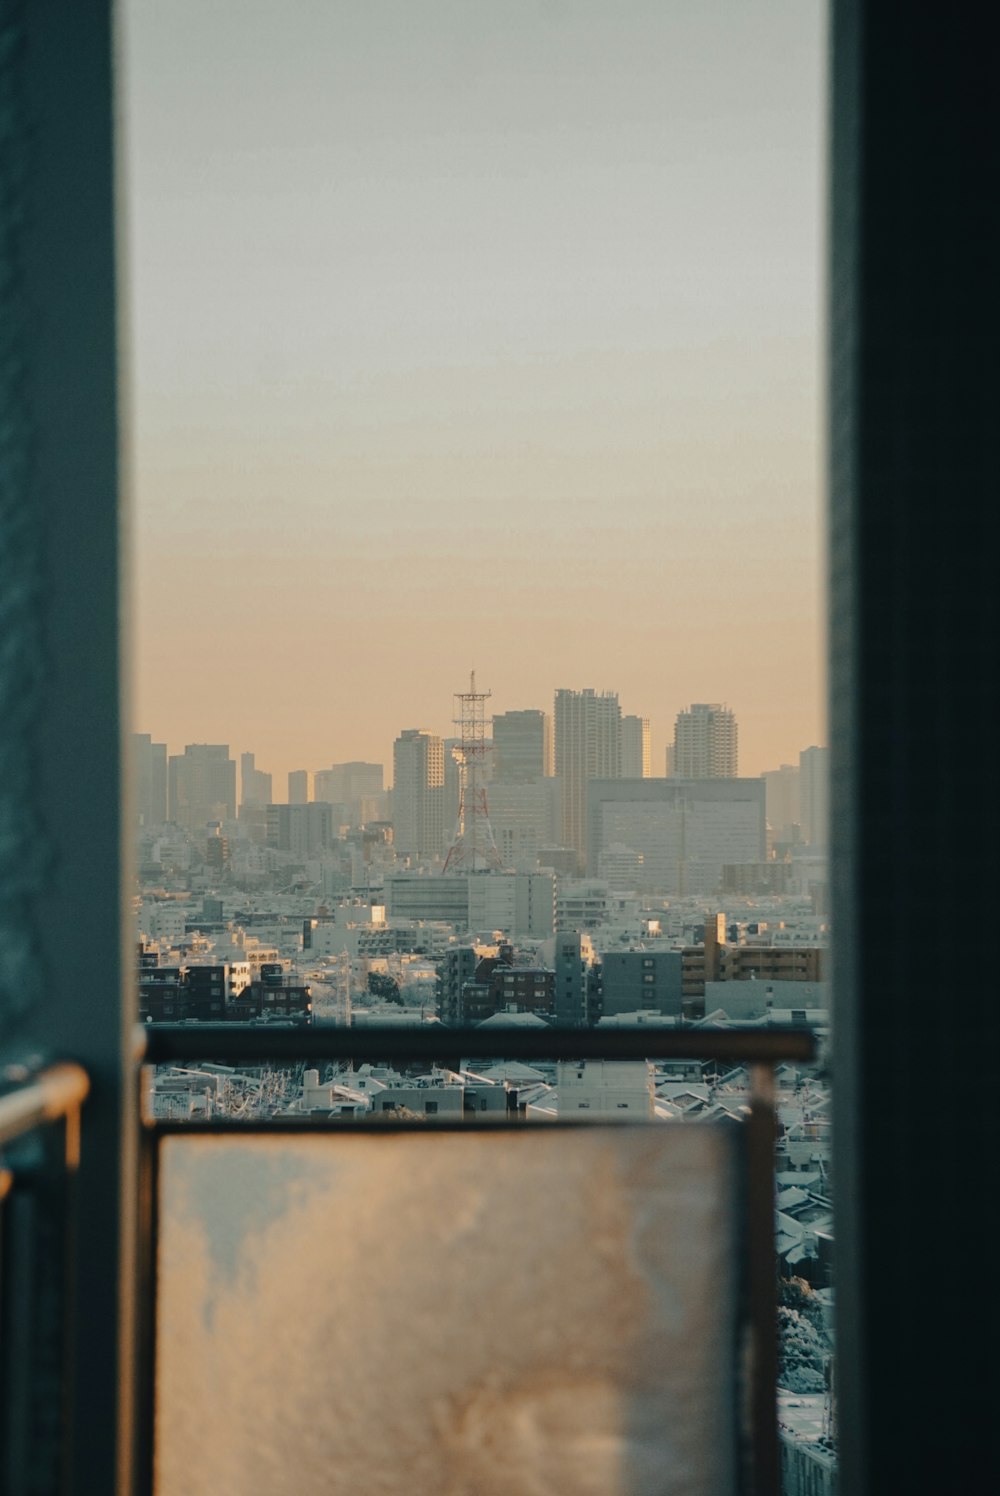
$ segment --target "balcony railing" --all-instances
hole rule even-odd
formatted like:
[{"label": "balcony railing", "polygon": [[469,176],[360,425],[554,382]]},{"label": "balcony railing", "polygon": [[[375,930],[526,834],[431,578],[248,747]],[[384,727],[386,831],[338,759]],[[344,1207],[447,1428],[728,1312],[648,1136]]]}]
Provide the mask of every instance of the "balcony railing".
[{"label": "balcony railing", "polygon": [[0,1490],[13,1496],[31,1492],[56,1492],[64,1489],[67,1455],[62,1430],[72,1389],[70,1343],[73,1332],[73,1239],[75,1208],[75,1176],[79,1159],[80,1111],[90,1089],[87,1074],[76,1064],[58,1064],[31,1074],[19,1066],[0,1072]]},{"label": "balcony railing", "polygon": [[[145,1028],[143,1063],[432,1062],[458,1070],[461,1060],[701,1060],[749,1067],[750,1110],[743,1127],[477,1123],[423,1127],[302,1119],[177,1124],[145,1119],[140,1140],[139,1493],[190,1491],[195,1474],[214,1470],[223,1483],[257,1438],[256,1467],[239,1479],[243,1491],[309,1488],[310,1460],[355,1456],[375,1472],[381,1455],[409,1444],[414,1460],[437,1448],[451,1472],[505,1444],[493,1474],[513,1481],[534,1450],[557,1490],[651,1492],[673,1458],[726,1477],[723,1488],[776,1496],[780,1488],[776,1409],[777,1354],[774,1225],[774,1066],[814,1059],[814,1040],[807,1031],[447,1030],[442,1027],[287,1030],[201,1025]],[[60,1488],[60,1410],[71,1398],[73,1191],[79,1112],[88,1084],[80,1068],[65,1064],[24,1079],[0,1097],[3,1276],[4,1489],[32,1491],[41,1449]],[[324,1388],[346,1390],[336,1409],[313,1403],[320,1355]],[[495,1347],[472,1364],[455,1349],[478,1338]],[[629,1319],[622,1285],[627,1279],[646,1307]],[[447,1366],[434,1365],[435,1328],[452,1321],[441,1350]],[[409,1432],[401,1433],[400,1386],[411,1393]],[[423,1372],[403,1352],[416,1346],[428,1359]],[[603,1225],[593,1217],[602,1199],[610,1207]],[[268,1449],[282,1470],[266,1472]],[[349,1375],[330,1371],[349,1356]],[[509,1396],[497,1394],[504,1366]]]}]

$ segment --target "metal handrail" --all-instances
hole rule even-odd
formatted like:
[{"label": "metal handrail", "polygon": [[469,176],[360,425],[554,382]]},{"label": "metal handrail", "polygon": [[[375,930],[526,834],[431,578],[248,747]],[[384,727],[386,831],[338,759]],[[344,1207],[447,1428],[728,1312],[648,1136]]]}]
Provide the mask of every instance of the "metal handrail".
[{"label": "metal handrail", "polygon": [[662,1060],[689,1059],[740,1064],[812,1063],[817,1057],[817,1040],[812,1030],[795,1028],[659,1029],[654,1027],[573,1029],[549,1027],[450,1028],[442,1024],[275,1027],[226,1023],[140,1025],[136,1040],[146,1064],[195,1060],[209,1061],[348,1060],[376,1062],[393,1059],[431,1062],[463,1056],[495,1060]]},{"label": "metal handrail", "polygon": [[53,1065],[32,1075],[27,1080],[0,1094],[0,1144],[7,1143],[39,1126],[70,1116],[79,1109],[88,1095],[90,1084],[86,1071],[76,1063],[66,1062]]}]

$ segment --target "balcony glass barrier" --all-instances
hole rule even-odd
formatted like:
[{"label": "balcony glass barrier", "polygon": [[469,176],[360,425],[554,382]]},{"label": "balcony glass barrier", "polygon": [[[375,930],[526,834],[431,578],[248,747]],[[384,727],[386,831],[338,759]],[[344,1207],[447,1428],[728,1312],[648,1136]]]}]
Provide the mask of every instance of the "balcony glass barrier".
[{"label": "balcony glass barrier", "polygon": [[199,1489],[274,1496],[306,1490],[494,1496],[558,1491],[565,1496],[644,1496],[732,1491],[737,1467],[738,1266],[742,1248],[738,1136],[727,1129],[558,1126],[459,1131],[328,1129],[318,1135],[172,1132],[161,1140],[158,1187],[155,1484],[156,1496],[182,1496]]}]

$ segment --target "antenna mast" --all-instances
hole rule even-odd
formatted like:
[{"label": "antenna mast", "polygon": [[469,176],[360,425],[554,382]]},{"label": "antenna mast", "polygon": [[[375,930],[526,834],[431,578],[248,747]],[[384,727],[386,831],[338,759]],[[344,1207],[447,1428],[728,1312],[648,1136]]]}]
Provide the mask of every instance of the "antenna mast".
[{"label": "antenna mast", "polygon": [[444,873],[497,871],[503,868],[489,819],[485,775],[486,756],[492,750],[486,741],[486,704],[491,692],[477,692],[474,671],[470,675],[469,691],[455,694],[456,714],[453,722],[461,729],[461,746],[454,751],[460,773],[460,791],[458,820],[454,838],[443,869]]}]

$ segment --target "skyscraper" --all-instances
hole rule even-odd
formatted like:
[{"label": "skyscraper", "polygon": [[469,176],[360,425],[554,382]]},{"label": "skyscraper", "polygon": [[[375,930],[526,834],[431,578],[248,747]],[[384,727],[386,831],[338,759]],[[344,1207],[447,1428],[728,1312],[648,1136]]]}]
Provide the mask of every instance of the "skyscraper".
[{"label": "skyscraper", "polygon": [[312,772],[304,769],[288,772],[288,804],[305,804],[311,802],[314,798],[314,776]]},{"label": "skyscraper", "polygon": [[168,762],[169,815],[171,820],[192,829],[199,829],[209,822],[236,818],[236,762],[229,757],[229,744],[191,744],[186,746],[183,755],[172,755]]},{"label": "skyscraper", "polygon": [[149,734],[136,734],[132,735],[133,748],[135,812],[138,823],[145,827],[162,824],[167,819],[167,752],[165,743],[153,743]]},{"label": "skyscraper", "polygon": [[723,704],[694,704],[676,716],[672,776],[680,778],[733,778],[738,776],[738,730],[734,713]]},{"label": "skyscraper", "polygon": [[621,732],[621,774],[623,778],[648,778],[651,774],[651,738],[649,718],[626,714],[622,717]]},{"label": "skyscraper", "polygon": [[579,691],[560,689],[555,692],[555,769],[562,782],[562,816],[564,845],[575,849],[579,870],[585,869],[587,856],[587,783],[593,779],[621,778],[621,712],[617,693],[605,692],[598,694],[591,687]]},{"label": "skyscraper", "polygon": [[495,715],[492,720],[493,756],[493,779],[500,783],[529,782],[553,774],[553,753],[551,719],[547,713],[534,709],[510,711]]},{"label": "skyscraper", "polygon": [[241,781],[240,808],[242,813],[244,806],[266,807],[273,799],[271,774],[257,769],[255,765],[255,753],[243,752],[240,759]]},{"label": "skyscraper", "polygon": [[799,779],[801,818],[804,839],[809,845],[826,847],[828,840],[828,808],[829,748],[813,746],[804,750],[799,755]]},{"label": "skyscraper", "polygon": [[350,761],[332,765],[329,769],[317,771],[314,776],[316,799],[332,802],[350,803],[382,794],[384,787],[384,773],[383,764],[363,761]]},{"label": "skyscraper", "polygon": [[795,765],[783,764],[778,769],[767,771],[762,775],[765,785],[767,820],[775,839],[779,841],[788,841],[792,839],[794,829],[801,824],[800,769]]},{"label": "skyscraper", "polygon": [[394,772],[393,811],[394,844],[399,858],[432,858],[441,855],[444,845],[444,743],[440,737],[420,729],[405,729],[395,741],[393,759]]}]

